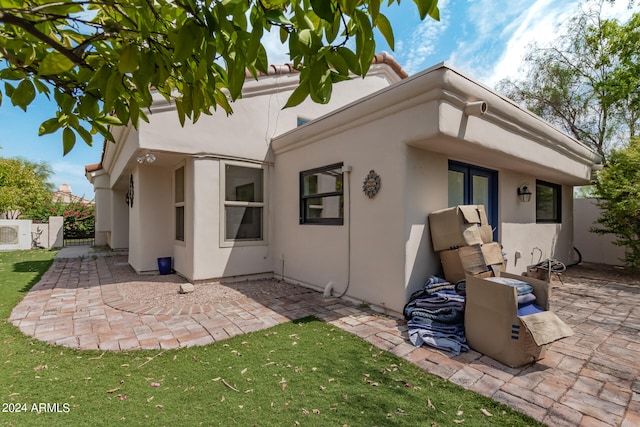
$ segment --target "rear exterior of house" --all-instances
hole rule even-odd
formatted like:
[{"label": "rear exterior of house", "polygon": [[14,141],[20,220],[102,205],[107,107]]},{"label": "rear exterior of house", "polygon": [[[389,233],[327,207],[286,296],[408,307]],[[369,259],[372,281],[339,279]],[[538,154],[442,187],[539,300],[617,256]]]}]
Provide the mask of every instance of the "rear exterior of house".
[{"label": "rear exterior of house", "polygon": [[[540,119],[442,63],[275,139],[272,144],[275,155],[273,186],[278,189],[272,200],[278,208],[275,218],[275,250],[281,262],[275,266],[276,275],[322,290],[330,284],[336,294],[346,292],[349,297],[400,313],[409,295],[422,286],[428,276],[441,271],[439,256],[432,248],[428,224],[428,213],[459,204],[485,204],[494,233],[494,240],[501,242],[508,260],[507,271],[521,273],[530,264],[549,258],[567,261],[571,256],[573,236],[572,187],[588,183],[596,157],[593,152]],[[372,172],[379,177],[379,191],[372,197],[365,193],[367,178]],[[343,201],[341,206],[319,219],[318,207],[327,201]],[[333,191],[316,190],[313,181],[334,180]],[[523,202],[517,192],[525,186],[532,194],[530,202]]]},{"label": "rear exterior of house", "polygon": [[269,75],[260,76],[259,80],[247,79],[242,98],[233,104],[234,113],[230,116],[219,110],[211,116],[203,115],[197,123],[187,123],[182,129],[173,106],[157,95],[149,115],[150,123],[141,123],[137,131],[131,126],[113,129],[117,144],[106,143],[100,164],[86,166],[87,176],[94,185],[96,196],[96,244],[128,249],[130,263],[137,272],[158,271],[157,258],[172,257],[174,270],[193,282],[224,277],[231,278],[273,274],[275,259],[273,245],[275,233],[274,218],[278,211],[273,199],[276,190],[272,184],[274,161],[270,148],[271,138],[396,82],[406,75],[390,56],[377,54],[367,77],[337,83],[330,104],[320,105],[308,100],[294,108],[282,109],[298,82],[298,74],[289,66],[272,66]]},{"label": "rear exterior of house", "polygon": [[[129,250],[129,262],[137,272],[158,271],[157,258],[172,257],[175,271],[193,282],[222,278],[276,277],[369,303],[383,310],[400,312],[409,295],[423,285],[427,276],[441,272],[439,255],[432,250],[427,218],[430,212],[459,204],[485,204],[496,241],[501,242],[508,259],[508,271],[519,273],[540,259],[555,258],[564,261],[570,257],[573,237],[572,187],[589,182],[596,157],[592,151],[533,115],[442,63],[408,79],[391,58],[380,54],[367,77],[336,84],[331,103],[323,106],[308,101],[293,109],[281,109],[298,82],[290,68],[274,68],[273,74],[248,83],[230,118],[221,111],[180,128],[173,106],[157,98],[148,124],[116,129],[117,144],[106,144],[101,164],[87,166],[87,175],[96,188],[96,243]],[[529,202],[521,201],[518,192],[526,187],[533,194]]]}]

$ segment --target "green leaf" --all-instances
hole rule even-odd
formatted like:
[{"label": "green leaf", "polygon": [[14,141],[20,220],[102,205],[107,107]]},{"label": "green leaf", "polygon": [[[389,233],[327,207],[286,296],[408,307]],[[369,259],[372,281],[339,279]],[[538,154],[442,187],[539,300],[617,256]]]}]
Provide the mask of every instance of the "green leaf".
[{"label": "green leaf", "polygon": [[184,60],[192,55],[196,46],[201,42],[201,33],[199,27],[191,21],[189,21],[179,30],[175,44],[174,61],[179,62]]},{"label": "green leaf", "polygon": [[266,74],[268,70],[269,65],[268,60],[266,49],[265,50],[264,46],[260,45],[258,51],[255,63],[256,68]]},{"label": "green leaf", "polygon": [[311,6],[316,15],[321,18],[328,22],[333,22],[334,20],[335,11],[333,3],[329,0],[311,0]]},{"label": "green leaf", "polygon": [[439,10],[437,6],[438,0],[414,0],[414,2],[417,6],[419,13],[420,17],[423,21],[427,15],[438,21],[440,20],[439,14]]},{"label": "green leaf", "polygon": [[30,80],[22,80],[18,86],[11,97],[12,103],[15,106],[19,106],[23,111],[27,111],[27,106],[32,102],[35,97],[35,88]]},{"label": "green leaf", "polygon": [[184,127],[186,116],[183,105],[182,101],[180,99],[176,99],[175,102],[178,115],[181,126]]},{"label": "green leaf", "polygon": [[292,25],[292,22],[287,18],[286,17],[283,11],[279,10],[268,10],[264,15],[265,20],[279,24],[286,25]]},{"label": "green leaf", "polygon": [[44,83],[39,79],[35,78],[34,78],[33,82],[38,92],[39,93],[43,93],[48,97],[50,93],[50,88]]},{"label": "green leaf", "polygon": [[324,58],[312,64],[309,81],[310,91],[310,95],[313,101],[321,104],[325,104],[330,100],[332,89],[331,71],[328,67],[326,60]]},{"label": "green leaf", "polygon": [[280,41],[284,44],[289,36],[289,34],[287,30],[283,27],[280,27],[279,33],[280,37]]},{"label": "green leaf", "polygon": [[7,82],[5,82],[5,92],[7,96],[11,98],[12,97],[14,92],[15,92],[15,87],[9,83]]},{"label": "green leaf", "polygon": [[338,71],[339,74],[347,76],[349,73],[349,66],[343,57],[339,53],[332,51],[330,51],[327,56],[327,59],[329,63],[334,69]]},{"label": "green leaf", "polygon": [[361,74],[364,78],[371,64],[371,62],[375,53],[375,44],[371,24],[367,15],[363,12],[357,9],[354,15],[354,19],[358,25],[359,30],[356,37],[356,53],[360,66]]},{"label": "green leaf", "polygon": [[99,112],[98,99],[94,96],[87,93],[79,100],[78,106],[78,110],[79,114],[83,117],[92,117],[97,116]]},{"label": "green leaf", "polygon": [[54,75],[62,73],[71,70],[75,65],[73,61],[72,61],[61,53],[56,51],[50,53],[45,56],[40,64],[39,69],[39,73],[42,75]]},{"label": "green leaf", "polygon": [[106,139],[111,142],[115,142],[115,140],[112,135],[107,128],[96,120],[95,120],[91,122],[92,128],[92,132],[94,131],[99,133]]},{"label": "green leaf", "polygon": [[369,0],[368,6],[368,10],[371,17],[373,23],[376,24],[379,14],[381,0]]},{"label": "green leaf", "polygon": [[121,126],[123,123],[116,117],[109,115],[105,115],[107,116],[102,116],[95,119],[95,121],[101,123],[109,125]]},{"label": "green leaf", "polygon": [[217,104],[218,105],[219,105],[224,109],[227,114],[231,114],[232,110],[225,93],[217,89],[214,93],[214,98]]},{"label": "green leaf", "polygon": [[107,109],[111,109],[113,106],[115,101],[119,96],[123,89],[122,82],[122,75],[118,72],[113,72],[109,78],[107,82],[106,89],[104,95],[104,107]]},{"label": "green leaf", "polygon": [[138,127],[138,122],[140,110],[139,104],[137,102],[134,98],[130,98],[129,101],[129,110],[130,120],[135,128],[137,129]]},{"label": "green leaf", "polygon": [[38,135],[40,136],[48,134],[50,134],[56,131],[60,128],[62,124],[58,118],[56,117],[57,118],[52,118],[47,120],[40,125]]},{"label": "green leaf", "polygon": [[139,53],[137,47],[131,44],[124,47],[119,60],[118,65],[118,69],[122,74],[134,72],[138,67],[139,63]]},{"label": "green leaf", "polygon": [[79,126],[75,128],[77,132],[88,146],[92,146],[93,144],[92,136],[90,132],[85,129],[81,126]]},{"label": "green leaf", "polygon": [[349,49],[345,47],[340,47],[337,52],[345,61],[351,71],[355,74],[361,74],[361,69],[356,55]]},{"label": "green leaf", "polygon": [[326,22],[324,26],[325,38],[328,44],[333,43],[341,29],[341,19],[340,14],[336,14],[332,23]]},{"label": "green leaf", "polygon": [[75,134],[71,128],[67,127],[63,129],[63,155],[65,155],[69,153],[75,144],[76,138]]},{"label": "green leaf", "polygon": [[320,38],[314,31],[307,29],[303,29],[298,34],[298,43],[300,50],[303,54],[315,54],[322,45]]},{"label": "green leaf", "polygon": [[310,92],[310,88],[308,80],[301,80],[299,85],[293,92],[287,101],[287,102],[283,108],[287,108],[296,106],[302,103],[306,99]]},{"label": "green leaf", "polygon": [[390,22],[385,15],[379,13],[377,21],[376,27],[384,37],[391,50],[395,50],[394,43],[394,36],[392,27]]}]

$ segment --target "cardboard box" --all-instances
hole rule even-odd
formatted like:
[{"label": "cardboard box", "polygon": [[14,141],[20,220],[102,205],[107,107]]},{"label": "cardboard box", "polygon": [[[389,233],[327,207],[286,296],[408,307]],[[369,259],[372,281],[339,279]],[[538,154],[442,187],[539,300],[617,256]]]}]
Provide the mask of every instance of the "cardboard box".
[{"label": "cardboard box", "polygon": [[[468,276],[466,286],[465,331],[469,346],[475,350],[511,367],[519,367],[543,358],[548,344],[565,337],[573,335],[572,330],[551,311],[519,317],[517,313],[517,291],[514,287],[471,276]],[[508,277],[518,279],[530,284],[536,297],[536,304],[548,311],[551,292],[551,284],[533,278],[501,273],[501,277]]]},{"label": "cardboard box", "polygon": [[484,243],[483,238],[486,240],[490,234],[488,230],[490,230],[486,213],[483,205],[460,205],[458,206],[432,212],[429,216],[429,224],[433,247],[435,251],[440,251],[454,249],[460,247],[476,245]]},{"label": "cardboard box", "polygon": [[440,255],[445,279],[452,283],[465,279],[466,275],[482,277],[489,277],[496,271],[504,271],[505,268],[501,245],[495,242],[486,244],[461,247],[453,250],[440,251]]}]

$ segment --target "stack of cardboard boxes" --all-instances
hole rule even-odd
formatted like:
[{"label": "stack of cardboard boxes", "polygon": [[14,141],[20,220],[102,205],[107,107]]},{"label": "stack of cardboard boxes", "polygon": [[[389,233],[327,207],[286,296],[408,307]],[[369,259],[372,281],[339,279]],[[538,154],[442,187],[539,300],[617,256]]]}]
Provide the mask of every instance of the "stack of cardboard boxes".
[{"label": "stack of cardboard boxes", "polygon": [[[552,288],[550,282],[506,273],[500,244],[492,241],[492,234],[483,205],[464,205],[434,212],[428,217],[434,250],[440,252],[445,279],[450,282],[466,279],[465,334],[468,343],[471,348],[511,367],[519,367],[543,358],[550,343],[573,334],[572,330],[549,309]],[[532,286],[537,305],[545,311],[524,316],[518,315],[518,295],[515,287],[487,280],[489,276],[508,277],[526,282]]]},{"label": "stack of cardboard boxes", "polygon": [[445,280],[453,283],[463,279],[468,275],[483,277],[494,275],[496,271],[504,271],[505,268],[501,245],[493,240],[493,233],[483,205],[461,205],[433,212],[429,216],[429,226],[434,250],[440,253]]}]

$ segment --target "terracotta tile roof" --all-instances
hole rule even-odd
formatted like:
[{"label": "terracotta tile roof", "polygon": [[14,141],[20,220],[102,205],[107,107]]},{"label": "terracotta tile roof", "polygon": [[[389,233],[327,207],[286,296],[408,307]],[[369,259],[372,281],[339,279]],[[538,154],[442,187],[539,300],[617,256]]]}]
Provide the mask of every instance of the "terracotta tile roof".
[{"label": "terracotta tile roof", "polygon": [[[388,52],[382,52],[375,55],[372,61],[372,64],[387,64],[399,77],[403,79],[408,77],[408,74],[396,60]],[[289,63],[288,64],[276,65],[269,65],[267,74],[258,71],[258,76],[267,76],[274,75],[293,74],[298,73],[293,64]],[[246,78],[252,78],[252,75],[247,69],[246,74]]]},{"label": "terracotta tile roof", "polygon": [[96,163],[94,164],[90,164],[85,166],[85,172],[87,173],[94,172],[103,168],[101,163]]}]

